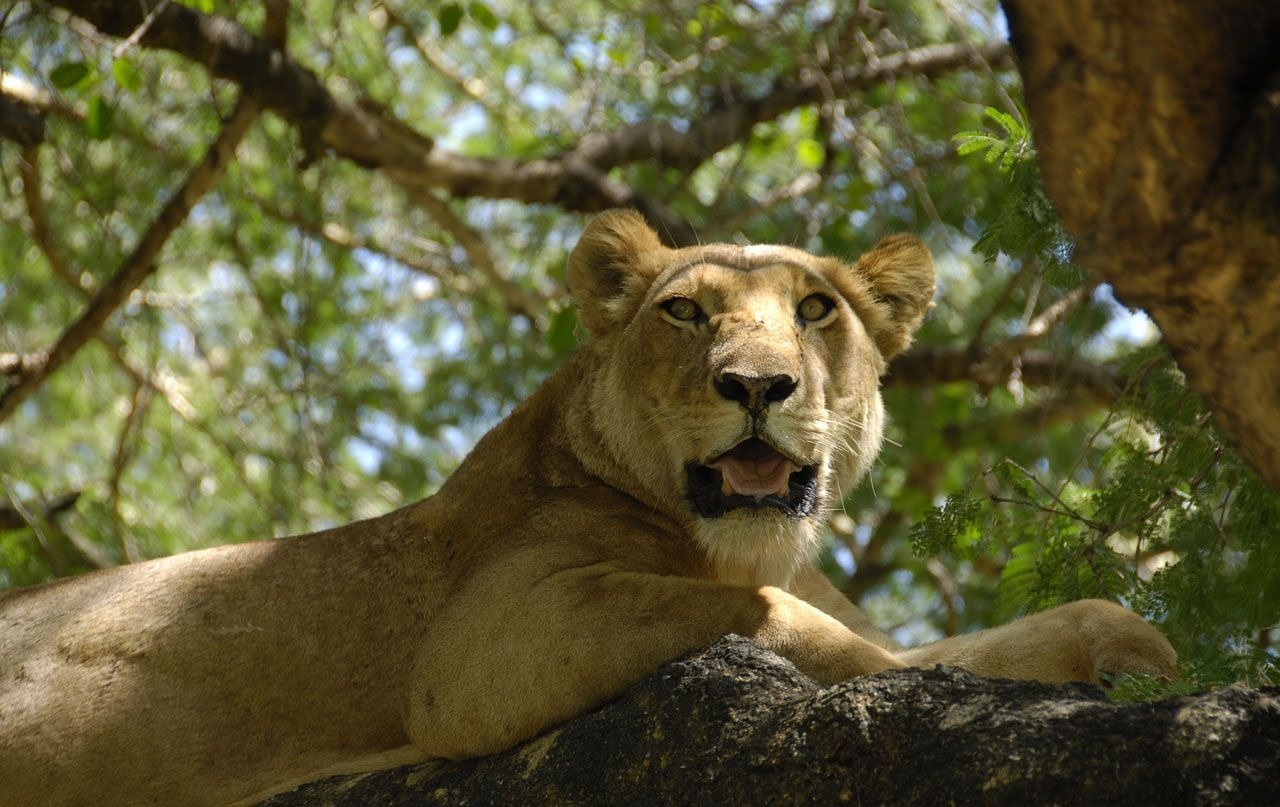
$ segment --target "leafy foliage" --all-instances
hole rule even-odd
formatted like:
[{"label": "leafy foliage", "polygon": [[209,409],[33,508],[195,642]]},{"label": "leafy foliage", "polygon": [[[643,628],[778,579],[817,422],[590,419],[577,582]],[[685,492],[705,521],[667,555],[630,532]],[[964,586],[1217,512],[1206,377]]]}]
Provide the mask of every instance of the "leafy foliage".
[{"label": "leafy foliage", "polygon": [[[1037,336],[1026,328],[1085,281],[1038,178],[1013,70],[1001,62],[923,76],[908,71],[861,91],[827,81],[822,99],[781,110],[724,147],[681,160],[644,159],[611,168],[606,179],[692,223],[702,240],[787,244],[852,257],[891,231],[921,232],[939,257],[940,295],[917,345],[956,355],[961,374],[888,385],[889,443],[871,477],[834,515],[823,568],[882,624],[910,643],[981,626],[1077,595],[1124,598],[1165,624],[1200,682],[1265,673],[1276,602],[1275,500],[1224,447],[1203,411],[1130,315],[1103,294],[1086,295]],[[435,491],[475,440],[576,348],[581,333],[564,291],[564,261],[585,217],[501,198],[445,199],[449,210],[487,245],[496,272],[484,273],[462,237],[378,173],[331,156],[311,159],[301,131],[265,114],[247,135],[225,177],[166,246],[158,272],[74,359],[0,427],[0,509],[25,513],[17,528],[0,531],[0,589],[219,543],[316,530],[385,512]],[[290,4],[287,53],[344,99],[361,98],[441,145],[476,158],[527,160],[560,155],[589,135],[649,121],[679,135],[720,112],[823,72],[833,78],[875,56],[942,42],[985,43],[1003,29],[994,1],[752,4],[674,0],[641,3],[359,2],[350,6],[306,0]],[[102,286],[217,132],[238,91],[176,55],[91,35],[41,4],[20,3],[0,17],[0,69],[56,100],[36,161],[48,243],[42,242],[24,185],[26,154],[0,141],[0,360],[45,351]],[[1032,353],[1051,370],[1080,364],[1133,381],[1118,409],[1068,371],[1030,373]],[[262,30],[262,4],[185,0],[184,5]],[[80,494],[65,510],[50,507],[66,493]]]},{"label": "leafy foliage", "polygon": [[[1003,562],[995,594],[995,614],[1002,620],[1088,596],[1122,601],[1159,623],[1180,654],[1182,680],[1169,685],[1129,677],[1117,682],[1116,697],[1132,698],[1174,693],[1239,679],[1255,683],[1280,681],[1280,666],[1269,635],[1280,619],[1280,585],[1273,571],[1280,565],[1280,495],[1263,484],[1228,445],[1202,401],[1188,390],[1175,364],[1162,347],[1154,346],[1127,356],[1123,364],[1129,387],[1068,468],[1040,475],[1006,458],[955,492],[911,529],[916,552],[950,554],[971,560],[994,551]],[[1036,183],[1028,132],[1007,115],[997,115],[1005,136],[964,134],[966,144],[980,143],[1010,177],[1006,198],[996,204],[1002,213],[1014,208],[1037,211],[1036,215],[995,215],[979,243],[1012,245],[1033,256],[1063,240],[1061,230],[1051,218],[1037,218],[1046,199]]]}]

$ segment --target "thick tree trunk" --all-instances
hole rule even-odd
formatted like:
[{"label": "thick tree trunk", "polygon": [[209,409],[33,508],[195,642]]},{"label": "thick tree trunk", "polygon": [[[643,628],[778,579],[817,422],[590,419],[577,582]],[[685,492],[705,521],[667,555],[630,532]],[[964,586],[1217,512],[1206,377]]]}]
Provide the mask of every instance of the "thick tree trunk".
[{"label": "thick tree trunk", "polygon": [[308,804],[616,803],[623,804],[690,803],[723,804],[806,803],[1197,804],[1264,804],[1280,800],[1280,688],[1254,691],[1238,685],[1208,694],[1147,704],[1112,704],[1096,688],[982,679],[951,669],[895,671],[823,688],[797,671],[790,663],[740,638],[730,637],[690,657],[665,665],[617,701],[503,755],[457,764],[434,763],[317,782],[268,801],[277,807]]},{"label": "thick tree trunk", "polygon": [[1112,285],[1123,302],[1146,309],[1158,324],[1193,388],[1207,399],[1244,456],[1271,485],[1280,490],[1280,3],[1273,0],[1134,0],[1005,0],[1046,186],[1069,230],[1078,238],[1079,260]]}]

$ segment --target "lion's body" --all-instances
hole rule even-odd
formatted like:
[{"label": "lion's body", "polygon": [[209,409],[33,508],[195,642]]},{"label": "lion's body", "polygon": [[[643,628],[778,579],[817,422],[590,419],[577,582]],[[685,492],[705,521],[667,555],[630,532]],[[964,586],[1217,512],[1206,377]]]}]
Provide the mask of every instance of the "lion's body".
[{"label": "lion's body", "polygon": [[882,428],[878,381],[888,357],[904,348],[929,304],[933,280],[927,253],[914,239],[891,238],[853,267],[784,248],[713,247],[666,251],[634,215],[615,213],[597,219],[574,254],[569,281],[592,340],[482,441],[436,496],[387,516],[304,538],[234,545],[117,569],[0,596],[0,804],[225,803],[261,795],[324,773],[377,768],[431,756],[463,758],[501,751],[615,695],[664,661],[730,633],[749,635],[824,682],[917,662],[955,661],[979,673],[1087,681],[1103,670],[1171,671],[1172,653],[1157,632],[1123,609],[1104,603],[1076,603],[987,632],[901,652],[811,566],[825,510],[864,473],[878,451]]}]

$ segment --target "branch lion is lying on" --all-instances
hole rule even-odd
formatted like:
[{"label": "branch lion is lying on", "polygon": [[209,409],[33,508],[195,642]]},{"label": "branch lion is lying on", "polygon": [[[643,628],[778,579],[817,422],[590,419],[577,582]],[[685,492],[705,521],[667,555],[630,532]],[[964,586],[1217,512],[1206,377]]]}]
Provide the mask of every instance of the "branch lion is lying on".
[{"label": "branch lion is lying on", "polygon": [[225,803],[253,799],[329,773],[374,769],[434,756],[457,759],[497,753],[610,699],[670,658],[734,632],[752,638],[825,683],[905,665],[954,664],[985,675],[1058,681],[1095,680],[1101,672],[1173,673],[1174,652],[1158,631],[1116,604],[1085,600],[983,632],[904,651],[879,631],[812,566],[826,511],[863,476],[880,448],[883,416],[878,382],[888,359],[903,350],[931,304],[935,276],[927,248],[911,236],[890,236],[852,265],[778,246],[664,248],[636,213],[610,211],[591,222],[570,258],[569,285],[591,339],[526,402],[484,438],[436,496],[386,516],[302,538],[224,546],[11,592],[0,598],[0,804]]}]

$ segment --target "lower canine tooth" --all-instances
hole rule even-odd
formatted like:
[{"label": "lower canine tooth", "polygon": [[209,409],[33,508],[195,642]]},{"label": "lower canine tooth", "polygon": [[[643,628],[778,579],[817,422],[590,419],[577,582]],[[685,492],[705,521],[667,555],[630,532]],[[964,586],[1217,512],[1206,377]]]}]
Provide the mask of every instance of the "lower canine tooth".
[{"label": "lower canine tooth", "polygon": [[722,479],[722,494],[727,496],[731,495],[735,492],[726,477]]},{"label": "lower canine tooth", "polygon": [[789,494],[789,482],[784,482],[777,492],[776,490],[776,495],[782,498],[787,498]]}]

